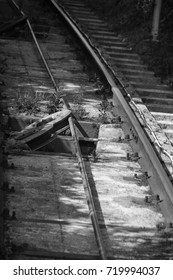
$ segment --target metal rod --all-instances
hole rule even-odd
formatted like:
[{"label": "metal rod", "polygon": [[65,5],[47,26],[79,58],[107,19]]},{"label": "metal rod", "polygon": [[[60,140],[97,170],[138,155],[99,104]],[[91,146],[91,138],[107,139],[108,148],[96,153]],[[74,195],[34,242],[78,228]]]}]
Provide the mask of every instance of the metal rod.
[{"label": "metal rod", "polygon": [[[32,36],[34,41],[36,45],[42,60],[47,71],[50,77],[56,92],[58,96],[59,98],[60,96],[60,91],[57,86],[54,78],[47,63],[45,59],[42,51],[35,35],[29,20],[27,19],[26,21]],[[27,16],[23,13],[24,12],[20,10],[18,5],[16,4],[14,0],[11,0],[13,4],[20,12],[23,16]]]}]

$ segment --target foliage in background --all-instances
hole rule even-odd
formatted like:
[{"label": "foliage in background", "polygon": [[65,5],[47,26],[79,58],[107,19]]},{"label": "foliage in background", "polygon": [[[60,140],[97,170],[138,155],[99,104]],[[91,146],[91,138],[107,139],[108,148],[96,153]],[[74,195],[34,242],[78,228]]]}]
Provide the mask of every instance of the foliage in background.
[{"label": "foliage in background", "polygon": [[150,13],[153,8],[154,2],[154,0],[138,0],[136,6],[138,7],[136,8],[140,10],[145,14],[146,14]]},{"label": "foliage in background", "polygon": [[84,0],[92,6],[96,13],[98,13],[101,18],[105,18],[109,24],[112,30],[114,30],[117,35],[121,35],[127,43],[135,52],[139,53],[144,62],[148,65],[149,69],[154,71],[156,76],[160,77],[162,82],[172,85],[173,83],[173,0],[162,1],[162,5],[160,25],[159,34],[159,42],[152,42],[152,23],[154,6],[155,0]]}]

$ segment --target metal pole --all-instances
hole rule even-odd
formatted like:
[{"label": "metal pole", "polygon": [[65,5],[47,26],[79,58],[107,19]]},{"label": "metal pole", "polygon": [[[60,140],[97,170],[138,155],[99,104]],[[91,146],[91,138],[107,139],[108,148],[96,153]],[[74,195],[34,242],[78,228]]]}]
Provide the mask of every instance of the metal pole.
[{"label": "metal pole", "polygon": [[158,41],[159,25],[160,18],[161,8],[162,0],[155,0],[155,3],[153,17],[153,22],[152,31],[153,41]]},{"label": "metal pole", "polygon": [[[60,98],[60,90],[57,86],[56,82],[51,72],[46,60],[45,59],[42,51],[36,37],[29,20],[27,18],[26,20],[27,24],[29,29],[30,29],[31,34],[34,41],[38,50],[42,60],[47,71],[49,76],[50,76],[52,82],[54,86],[54,88],[58,97]],[[19,7],[14,0],[11,0],[11,1],[15,7],[19,10]],[[21,9],[20,12],[21,13],[24,18],[25,16],[25,15]],[[56,96],[55,94],[52,95]]]}]

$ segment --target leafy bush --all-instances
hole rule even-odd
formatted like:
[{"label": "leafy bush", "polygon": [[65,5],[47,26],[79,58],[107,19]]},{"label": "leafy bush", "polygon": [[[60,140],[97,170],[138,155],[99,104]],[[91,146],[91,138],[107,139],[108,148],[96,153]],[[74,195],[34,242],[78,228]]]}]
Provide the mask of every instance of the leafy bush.
[{"label": "leafy bush", "polygon": [[138,0],[136,5],[137,7],[137,9],[141,10],[144,14],[148,14],[149,13],[153,10],[154,0]]}]

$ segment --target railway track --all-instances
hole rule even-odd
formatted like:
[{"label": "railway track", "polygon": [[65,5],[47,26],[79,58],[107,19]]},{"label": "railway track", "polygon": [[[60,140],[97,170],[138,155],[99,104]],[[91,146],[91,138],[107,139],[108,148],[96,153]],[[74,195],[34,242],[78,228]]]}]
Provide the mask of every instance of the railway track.
[{"label": "railway track", "polygon": [[168,86],[161,83],[159,79],[154,76],[154,72],[148,70],[146,66],[142,62],[139,55],[132,52],[131,48],[127,46],[123,39],[112,31],[107,23],[96,15],[96,13],[87,5],[88,1],[60,1],[70,12],[84,31],[86,32],[95,46],[98,47],[105,58],[118,77],[123,80],[124,85],[129,88],[130,91],[133,98],[138,97],[142,99],[142,100],[156,120],[159,125],[164,131],[171,142],[172,142],[172,89]]},{"label": "railway track", "polygon": [[[152,133],[151,126],[157,126],[153,120],[147,125],[151,117],[143,104],[134,102],[140,99],[139,95],[131,97],[133,86],[129,85],[130,95],[126,90],[124,76],[107,62],[112,53],[121,64],[127,58],[130,68],[132,63],[134,71],[132,80],[136,81],[136,69],[142,69],[138,73],[142,78],[144,73],[136,55],[126,51],[126,47],[109,30],[107,25],[90,12],[82,1],[59,1],[51,0],[42,11],[40,5],[24,1],[22,18],[29,26],[29,30],[21,26],[9,35],[5,32],[0,40],[1,58],[6,58],[4,70],[0,77],[3,92],[2,99],[3,113],[2,118],[6,130],[10,123],[11,136],[3,147],[2,162],[5,174],[1,190],[2,207],[1,212],[1,232],[3,258],[22,259],[145,259],[162,258],[167,259],[172,257],[172,207],[171,158],[171,144],[162,131]],[[40,137],[38,142],[24,137],[27,125],[51,115],[50,109],[56,109],[61,113],[69,111],[68,120],[59,129],[49,136],[49,140]],[[23,98],[32,104],[29,117],[20,102]],[[83,33],[69,14],[69,11],[82,22]],[[30,23],[25,15],[31,14],[35,7],[39,12]],[[92,33],[93,41],[87,37],[88,31]],[[80,40],[86,51],[77,44]],[[99,38],[99,49],[94,45]],[[72,27],[75,40],[69,32]],[[87,149],[90,141],[93,149]],[[22,135],[23,142],[18,141]],[[146,71],[146,76],[152,75]],[[32,103],[32,97],[37,106]],[[9,128],[5,133],[9,135]]]}]

